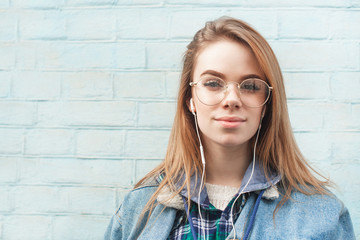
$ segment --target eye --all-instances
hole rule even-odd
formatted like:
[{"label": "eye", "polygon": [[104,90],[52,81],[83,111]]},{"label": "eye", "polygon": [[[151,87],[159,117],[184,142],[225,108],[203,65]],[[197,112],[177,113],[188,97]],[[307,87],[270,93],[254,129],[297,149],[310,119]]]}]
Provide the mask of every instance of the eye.
[{"label": "eye", "polygon": [[221,79],[213,78],[210,78],[206,79],[202,79],[202,86],[207,89],[213,91],[219,90],[224,88],[225,84]]},{"label": "eye", "polygon": [[253,80],[248,79],[250,80],[245,80],[241,85],[241,89],[248,92],[255,92],[261,90],[262,86],[262,82],[258,80],[255,79]]}]

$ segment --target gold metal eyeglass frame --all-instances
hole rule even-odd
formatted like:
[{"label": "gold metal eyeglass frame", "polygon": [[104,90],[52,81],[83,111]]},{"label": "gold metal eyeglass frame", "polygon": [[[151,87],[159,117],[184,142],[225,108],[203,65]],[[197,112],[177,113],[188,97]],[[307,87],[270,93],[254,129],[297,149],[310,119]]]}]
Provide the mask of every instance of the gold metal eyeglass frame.
[{"label": "gold metal eyeglass frame", "polygon": [[[263,104],[254,107],[252,106],[245,105],[252,108],[256,108],[261,107],[267,103],[270,98],[271,94],[272,90],[273,92],[273,87],[271,87],[268,83],[261,79],[256,78],[252,78],[246,79],[240,83],[232,81],[231,82],[227,82],[219,78],[217,78],[225,83],[225,93],[223,99],[219,102],[215,104],[209,104],[205,103],[197,96],[200,101],[204,104],[209,106],[213,106],[218,104],[222,102],[227,94],[228,90],[228,87],[230,83],[234,83],[236,84],[239,91],[239,97],[241,101],[241,92],[240,87],[245,81],[250,80],[257,80],[262,82],[267,86],[269,91],[268,95]],[[196,86],[202,79],[198,80],[200,81],[194,82],[192,81],[188,84],[192,87]],[[196,88],[195,91],[196,93]]]}]

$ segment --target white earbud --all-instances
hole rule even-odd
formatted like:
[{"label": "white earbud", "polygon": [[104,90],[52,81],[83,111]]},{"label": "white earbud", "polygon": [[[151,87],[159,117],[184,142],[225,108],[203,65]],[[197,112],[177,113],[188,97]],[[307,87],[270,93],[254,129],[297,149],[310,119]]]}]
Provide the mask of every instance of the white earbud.
[{"label": "white earbud", "polygon": [[190,108],[193,115],[195,115],[195,109],[192,98],[190,100]]}]

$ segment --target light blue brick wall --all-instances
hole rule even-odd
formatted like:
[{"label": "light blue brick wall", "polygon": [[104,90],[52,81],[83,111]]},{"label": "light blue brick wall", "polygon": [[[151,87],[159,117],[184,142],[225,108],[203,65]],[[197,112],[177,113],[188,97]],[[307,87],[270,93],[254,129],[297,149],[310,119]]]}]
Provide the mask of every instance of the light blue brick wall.
[{"label": "light blue brick wall", "polygon": [[297,141],[306,157],[319,171],[333,180],[339,186],[335,191],[350,210],[358,239],[360,239],[360,93],[360,2],[356,0],[255,0],[247,1],[225,0],[37,0],[0,0],[0,239],[8,240],[15,239],[101,239],[110,217],[134,183],[161,161],[164,156],[172,123],[182,55],[189,40],[205,22],[227,14],[248,21],[268,39],[277,55],[285,76],[290,116]]}]

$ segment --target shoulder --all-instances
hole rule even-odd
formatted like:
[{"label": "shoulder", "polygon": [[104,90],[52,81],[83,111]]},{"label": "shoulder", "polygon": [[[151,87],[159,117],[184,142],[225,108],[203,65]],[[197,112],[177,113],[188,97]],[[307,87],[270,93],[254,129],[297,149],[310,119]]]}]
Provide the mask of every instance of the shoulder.
[{"label": "shoulder", "polygon": [[144,207],[150,198],[154,193],[158,187],[159,184],[156,178],[154,178],[156,177],[145,180],[140,186],[133,189],[125,196],[121,207],[123,208],[127,208],[133,206],[134,204],[139,205],[143,205]]},{"label": "shoulder", "polygon": [[285,208],[288,207],[300,212],[303,211],[309,214],[310,213],[325,214],[330,217],[332,214],[334,218],[335,217],[339,217],[346,209],[346,208],[341,200],[337,198],[335,194],[328,192],[328,194],[315,194],[309,195],[299,192],[295,191],[291,194],[291,198],[284,206]]},{"label": "shoulder", "polygon": [[[298,218],[309,219],[314,219],[316,222],[318,217],[322,218],[326,218],[330,221],[334,220],[335,221],[347,210],[342,201],[336,197],[336,195],[330,192],[327,194],[313,194],[309,195],[297,191],[293,191],[289,200],[284,203],[278,211],[279,215],[283,214],[289,217],[292,216]],[[282,199],[282,196],[273,203],[277,205]]]},{"label": "shoulder", "polygon": [[[125,196],[123,201],[121,205],[121,212],[128,211],[132,211],[132,212],[137,209],[143,209],[153,194],[154,194],[158,187],[158,185],[146,185],[139,187],[132,190]],[[136,210],[134,213],[137,212]]]},{"label": "shoulder", "polygon": [[349,212],[341,200],[340,200],[332,193],[323,195],[319,194],[308,195],[300,192],[295,191],[291,194],[291,198],[282,205],[277,211],[273,220],[275,220],[275,225],[272,224],[273,211],[281,200],[281,197],[273,201],[264,204],[265,206],[261,212],[269,221],[269,229],[273,227],[274,233],[288,233],[296,239],[354,239],[354,232]]},{"label": "shoulder", "polygon": [[[151,197],[156,190],[157,185],[147,185],[131,190],[125,197],[122,203],[115,214],[112,218],[105,233],[104,239],[108,240],[123,239],[128,239],[129,236],[136,236],[140,233],[141,229],[145,224],[143,222],[145,221],[138,222],[142,215],[144,207]],[[147,217],[144,215],[145,219]]]}]

